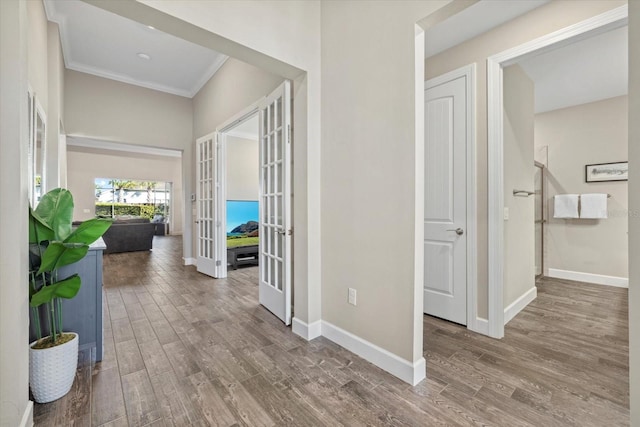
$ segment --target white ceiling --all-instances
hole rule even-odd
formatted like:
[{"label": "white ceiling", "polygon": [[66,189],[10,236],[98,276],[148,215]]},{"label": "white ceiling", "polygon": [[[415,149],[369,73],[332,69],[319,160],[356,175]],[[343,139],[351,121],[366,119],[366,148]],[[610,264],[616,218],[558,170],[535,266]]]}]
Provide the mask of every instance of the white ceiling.
[{"label": "white ceiling", "polygon": [[[628,94],[628,40],[626,26],[523,60],[519,63],[535,84],[536,113],[544,112]],[[464,42],[547,3],[550,0],[481,0],[466,9],[425,32],[425,57],[427,58]]]},{"label": "white ceiling", "polygon": [[536,113],[549,111],[628,94],[628,27],[625,26],[534,57],[523,60],[519,64],[535,84]]},{"label": "white ceiling", "polygon": [[[70,69],[173,94],[192,98],[226,60],[227,56],[168,34],[159,31],[78,0],[44,0],[48,20],[59,23],[65,66]],[[144,53],[150,56],[150,60],[139,59],[137,53]]]}]

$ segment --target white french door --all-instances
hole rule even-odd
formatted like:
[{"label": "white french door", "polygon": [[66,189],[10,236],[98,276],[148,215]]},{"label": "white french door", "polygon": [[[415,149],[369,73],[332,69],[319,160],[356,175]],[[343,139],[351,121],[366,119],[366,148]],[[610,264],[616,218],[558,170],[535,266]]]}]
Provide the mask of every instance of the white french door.
[{"label": "white french door", "polygon": [[424,313],[467,325],[467,213],[466,190],[467,108],[466,79],[462,76],[433,86],[428,83],[425,92],[425,208],[424,231]]},{"label": "white french door", "polygon": [[259,302],[278,317],[288,326],[291,322],[291,199],[291,115],[290,82],[286,81],[259,104],[260,116],[260,189],[259,208],[260,212],[259,269]]},{"label": "white french door", "polygon": [[221,165],[223,158],[220,152],[219,133],[215,132],[197,139],[197,190],[196,194],[197,216],[196,222],[198,239],[197,244],[197,270],[202,273],[217,278],[225,277],[226,269],[221,267],[226,260],[226,248],[220,236],[224,235],[220,229],[224,219],[224,196],[221,185],[223,169]]}]

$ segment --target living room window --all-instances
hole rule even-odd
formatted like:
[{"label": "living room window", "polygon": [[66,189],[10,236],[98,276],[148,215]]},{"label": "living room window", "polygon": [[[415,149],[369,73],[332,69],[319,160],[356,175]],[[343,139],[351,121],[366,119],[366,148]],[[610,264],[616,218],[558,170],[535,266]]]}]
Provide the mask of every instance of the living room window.
[{"label": "living room window", "polygon": [[127,217],[138,217],[147,218],[153,222],[159,222],[168,223],[170,212],[171,182],[133,180],[112,178],[95,178],[95,211],[96,217],[118,218]]}]

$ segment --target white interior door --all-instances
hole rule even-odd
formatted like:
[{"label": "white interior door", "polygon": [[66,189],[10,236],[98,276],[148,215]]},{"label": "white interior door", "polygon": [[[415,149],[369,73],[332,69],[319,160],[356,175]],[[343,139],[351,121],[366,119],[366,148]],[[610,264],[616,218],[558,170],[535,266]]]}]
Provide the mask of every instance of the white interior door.
[{"label": "white interior door", "polygon": [[260,211],[259,268],[259,302],[283,321],[288,326],[291,322],[291,233],[292,235],[290,206],[291,188],[291,155],[291,142],[290,138],[291,116],[290,83],[286,81],[260,104],[260,190],[259,207]]},{"label": "white interior door", "polygon": [[431,87],[428,81],[425,92],[425,172],[424,267],[424,313],[466,325],[467,321],[466,244],[466,146],[467,142],[466,95],[465,77],[460,77]]},{"label": "white interior door", "polygon": [[223,248],[220,243],[220,231],[215,229],[221,227],[224,203],[220,201],[224,196],[221,191],[221,175],[222,171],[219,164],[222,160],[220,153],[219,134],[215,132],[197,139],[197,190],[196,194],[197,216],[196,222],[198,238],[197,245],[197,270],[202,273],[217,278],[224,277],[222,266]]}]

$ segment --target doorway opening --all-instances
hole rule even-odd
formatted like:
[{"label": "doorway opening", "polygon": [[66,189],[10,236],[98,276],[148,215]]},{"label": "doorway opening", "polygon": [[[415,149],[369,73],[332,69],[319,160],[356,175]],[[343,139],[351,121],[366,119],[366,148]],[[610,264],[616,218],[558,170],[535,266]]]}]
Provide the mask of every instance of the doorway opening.
[{"label": "doorway opening", "polygon": [[[487,58],[488,106],[488,261],[489,284],[488,291],[489,325],[489,335],[501,339],[504,335],[504,325],[537,296],[535,286],[514,300],[507,293],[506,281],[507,267],[513,271],[513,266],[507,259],[506,240],[507,221],[511,214],[508,200],[515,207],[516,190],[523,190],[527,193],[535,194],[528,188],[515,188],[506,168],[509,164],[505,160],[509,155],[506,150],[514,148],[504,142],[510,137],[505,129],[513,128],[514,117],[509,117],[509,102],[513,102],[514,106],[520,102],[505,96],[508,78],[510,85],[521,88],[517,75],[524,73],[517,64],[532,58],[619,28],[626,26],[628,13],[626,5],[602,14],[544,36]],[[534,234],[531,226],[530,245],[532,258],[534,258]],[[535,266],[531,265],[531,271],[527,275],[532,283],[535,281]],[[534,211],[533,200],[530,200],[531,221],[529,225],[534,225],[533,215]],[[525,159],[529,165],[536,159],[531,146],[531,158]],[[549,165],[547,164],[547,178],[549,178]],[[533,186],[533,176],[529,175],[531,180],[530,185]],[[566,193],[574,193],[568,187]],[[515,109],[516,115],[522,112]],[[531,170],[531,166],[522,167]]]},{"label": "doorway opening", "polygon": [[277,89],[222,124],[216,131],[197,140],[197,170],[198,254],[197,267],[198,271],[216,278],[226,278],[228,267],[237,268],[239,264],[258,264],[259,302],[289,326],[292,318],[292,227],[291,196],[292,180],[291,133],[292,106],[290,81],[285,80]]}]

